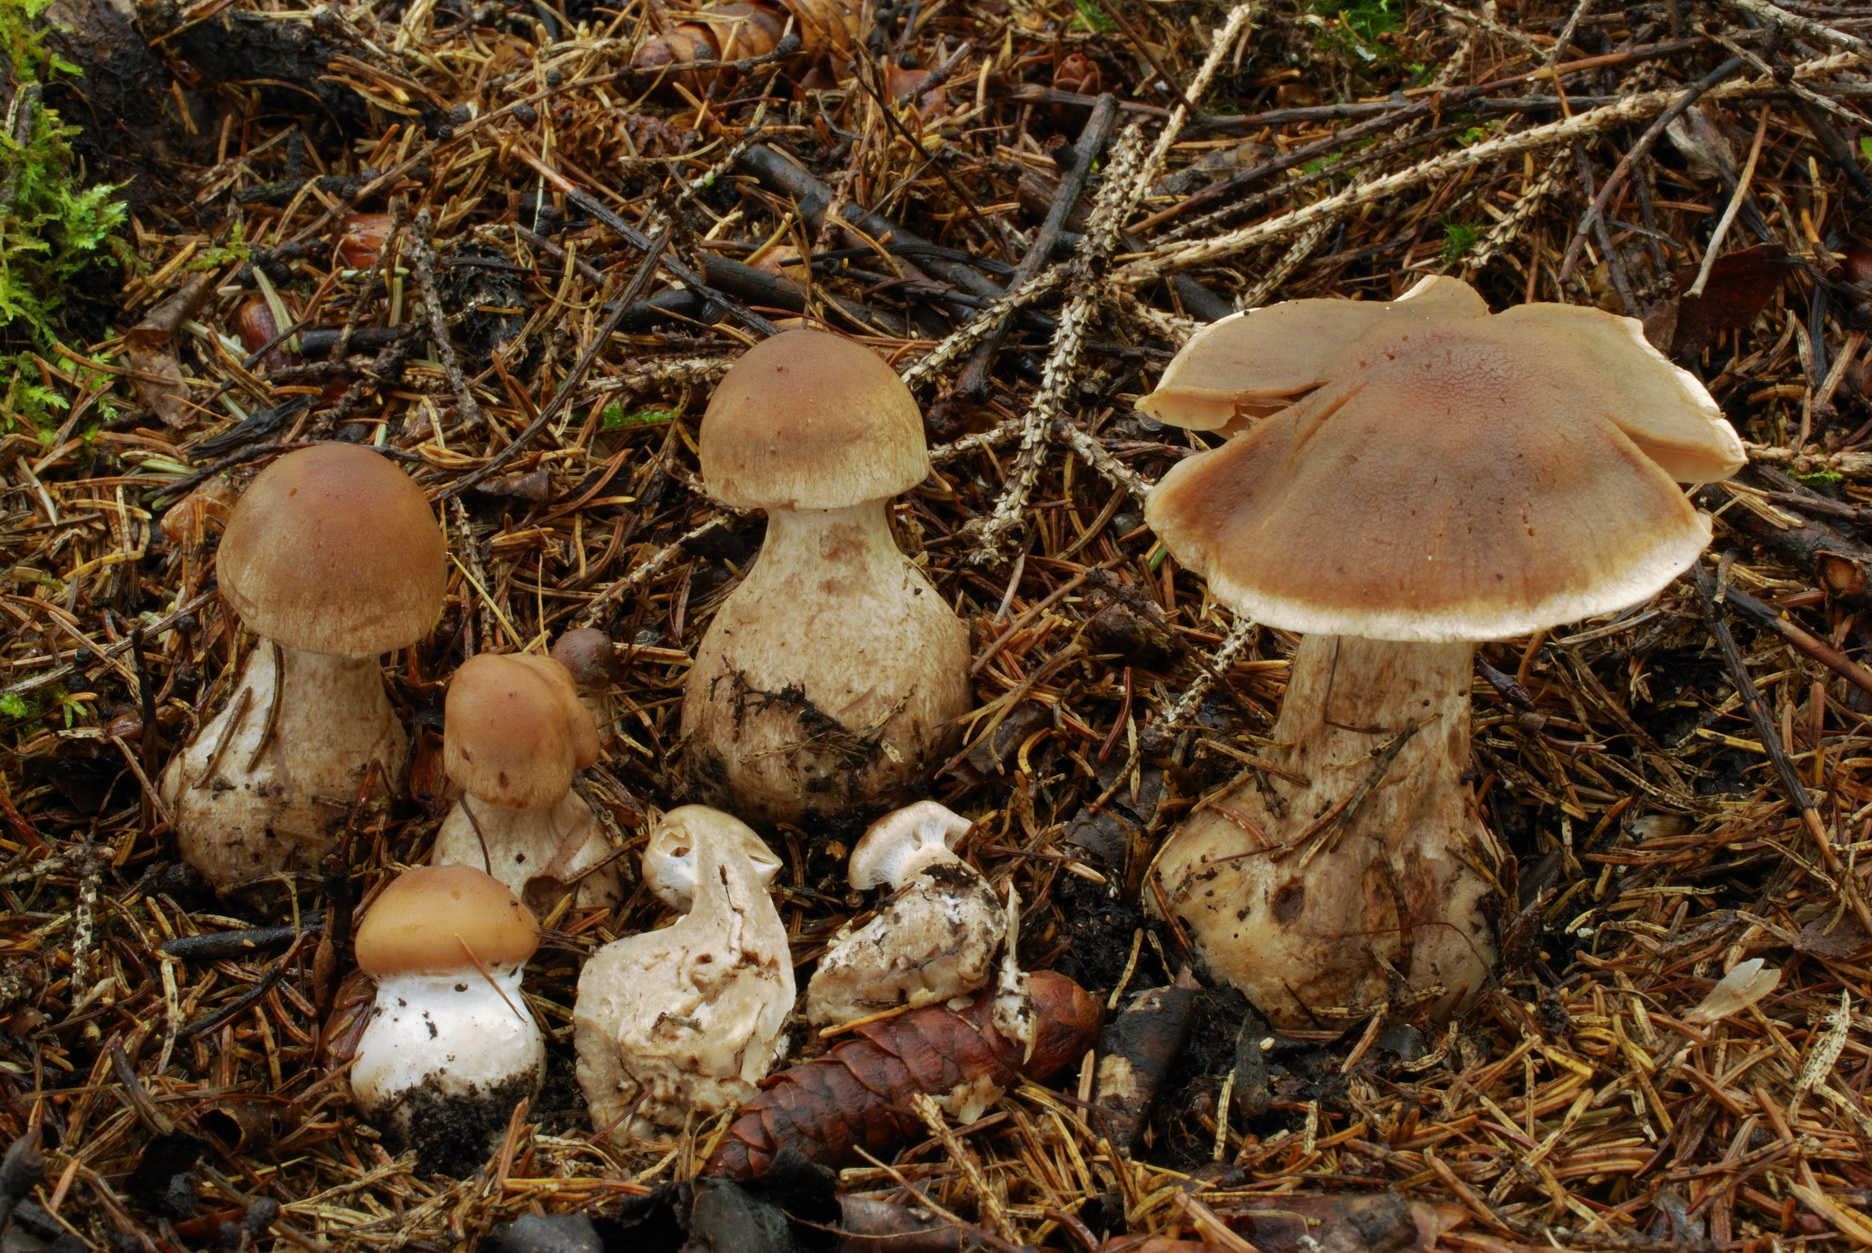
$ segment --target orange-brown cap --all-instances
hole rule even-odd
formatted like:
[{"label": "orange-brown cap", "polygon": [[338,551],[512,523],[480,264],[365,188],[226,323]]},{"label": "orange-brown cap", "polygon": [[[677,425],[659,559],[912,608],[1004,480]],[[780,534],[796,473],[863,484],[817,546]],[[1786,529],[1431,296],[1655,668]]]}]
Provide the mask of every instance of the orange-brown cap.
[{"label": "orange-brown cap", "polygon": [[354,949],[359,967],[375,978],[405,974],[444,974],[482,967],[511,969],[525,963],[538,948],[539,932],[535,915],[500,882],[479,869],[459,864],[417,867],[403,873],[379,894],[358,926]]},{"label": "orange-brown cap", "polygon": [[445,542],[422,491],[383,455],[355,444],[315,445],[280,457],[257,476],[232,510],[217,560],[221,592],[250,629],[284,646],[316,653],[363,658],[413,644],[427,633],[441,613],[445,578]]},{"label": "orange-brown cap", "polygon": [[1148,520],[1178,560],[1207,577],[1217,597],[1264,623],[1293,631],[1421,641],[1498,639],[1629,606],[1657,592],[1690,564],[1708,543],[1710,529],[1671,478],[1722,478],[1742,463],[1741,444],[1702,387],[1643,343],[1630,319],[1562,306],[1529,305],[1495,317],[1462,317],[1364,336],[1335,363],[1332,380],[1216,451],[1187,459],[1165,476],[1146,507]]},{"label": "orange-brown cap", "polygon": [[821,331],[797,328],[771,337],[746,352],[720,380],[698,432],[700,466],[707,489],[718,500],[737,507],[772,509],[826,509],[847,507],[896,495],[922,482],[930,469],[920,413],[906,386],[876,354],[856,342]]},{"label": "orange-brown cap", "polygon": [[592,765],[599,755],[599,740],[591,715],[579,700],[566,667],[546,656],[481,654],[467,660],[451,678],[445,703],[444,766],[451,780],[475,798],[509,808],[541,808],[556,803],[569,791],[574,771]]}]

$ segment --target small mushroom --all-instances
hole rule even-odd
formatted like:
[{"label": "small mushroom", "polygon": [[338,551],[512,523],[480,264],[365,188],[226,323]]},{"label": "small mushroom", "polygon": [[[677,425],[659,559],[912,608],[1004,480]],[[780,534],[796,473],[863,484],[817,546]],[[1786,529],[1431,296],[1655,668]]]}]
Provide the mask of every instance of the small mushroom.
[{"label": "small mushroom", "polygon": [[849,875],[852,886],[863,891],[884,886],[894,890],[877,915],[861,928],[844,927],[830,942],[807,989],[806,1015],[817,1026],[849,1022],[903,1007],[915,1008],[971,994],[986,986],[994,976],[994,955],[1007,930],[1007,915],[985,879],[951,851],[972,824],[935,801],[922,801],[888,815],[867,830],[852,852]]},{"label": "small mushroom", "polygon": [[321,444],[284,455],[258,475],[233,508],[216,558],[221,592],[245,624],[263,639],[250,653],[226,705],[169,764],[161,789],[173,812],[181,856],[220,888],[231,887],[280,873],[317,867],[376,767],[375,790],[394,793],[404,772],[408,740],[385,694],[378,655],[421,640],[441,614],[446,545],[422,491],[385,456],[359,445]]},{"label": "small mushroom", "polygon": [[587,801],[571,788],[575,771],[591,766],[598,757],[598,735],[564,665],[546,656],[480,654],[465,662],[451,679],[445,705],[444,765],[450,779],[466,793],[437,832],[431,863],[476,866],[495,877],[530,906],[546,913],[569,891],[576,907],[613,906],[622,898],[622,881],[611,847]]},{"label": "small mushroom", "polygon": [[693,804],[668,812],[653,830],[644,854],[644,879],[662,899],[687,913],[669,927],[607,943],[583,966],[574,1009],[577,1076],[586,1096],[595,1129],[621,1143],[721,1112],[746,1101],[784,1051],[783,1025],[793,1008],[796,990],[787,933],[767,890],[780,863],[747,825],[717,810]]},{"label": "small mushroom", "polygon": [[578,692],[580,701],[590,713],[597,728],[601,745],[612,738],[617,718],[616,709],[610,693],[623,674],[613,642],[605,632],[590,628],[576,628],[565,632],[553,646],[550,655],[567,669]]},{"label": "small mushroom", "polygon": [[717,608],[686,681],[682,717],[690,776],[697,790],[755,821],[788,822],[899,802],[957,742],[956,720],[971,703],[968,630],[916,566],[900,552],[890,528],[889,498],[920,484],[930,471],[919,412],[907,388],[875,354],[852,341],[802,328],[763,341],[738,360],[715,390],[699,432],[700,465],[709,493],[726,504],[767,510],[766,542],[744,580]]},{"label": "small mushroom", "polygon": [[1246,991],[1278,1028],[1365,1017],[1395,997],[1430,1001],[1433,1012],[1449,1014],[1478,994],[1495,960],[1500,854],[1463,779],[1470,762],[1469,694],[1475,645],[1633,606],[1668,586],[1707,546],[1711,526],[1674,483],[1720,480],[1744,462],[1743,447],[1701,384],[1649,346],[1637,321],[1582,307],[1530,303],[1493,316],[1466,285],[1439,277],[1392,306],[1305,300],[1227,319],[1196,337],[1166,372],[1166,395],[1144,406],[1167,420],[1213,428],[1236,412],[1230,397],[1293,402],[1219,448],[1181,461],[1152,492],[1146,516],[1173,556],[1207,578],[1215,598],[1269,626],[1302,633],[1268,755],[1276,766],[1206,806],[1168,839],[1154,868],[1154,892],[1212,972]]},{"label": "small mushroom", "polygon": [[497,880],[469,866],[429,866],[406,871],[381,892],[361,920],[354,944],[359,967],[377,981],[375,1006],[357,1047],[349,1081],[360,1112],[390,1129],[429,1162],[445,1170],[478,1163],[505,1128],[517,1103],[536,1094],[545,1073],[543,1034],[526,1007],[520,985],[525,964],[538,947],[535,916]]}]

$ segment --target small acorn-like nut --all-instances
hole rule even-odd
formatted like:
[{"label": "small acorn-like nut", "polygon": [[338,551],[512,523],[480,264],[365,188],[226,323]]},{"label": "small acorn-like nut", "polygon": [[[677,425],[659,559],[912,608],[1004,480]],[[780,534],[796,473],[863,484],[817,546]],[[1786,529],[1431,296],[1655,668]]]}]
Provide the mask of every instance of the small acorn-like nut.
[{"label": "small acorn-like nut", "polygon": [[253,296],[243,301],[234,312],[233,325],[236,334],[249,354],[268,348],[257,364],[259,368],[271,371],[291,364],[294,356],[283,345],[274,343],[280,332],[273,309],[263,297]]},{"label": "small acorn-like nut", "polygon": [[379,213],[352,214],[343,221],[343,228],[337,243],[338,254],[344,265],[354,269],[367,269],[377,265],[394,226],[392,215]]}]

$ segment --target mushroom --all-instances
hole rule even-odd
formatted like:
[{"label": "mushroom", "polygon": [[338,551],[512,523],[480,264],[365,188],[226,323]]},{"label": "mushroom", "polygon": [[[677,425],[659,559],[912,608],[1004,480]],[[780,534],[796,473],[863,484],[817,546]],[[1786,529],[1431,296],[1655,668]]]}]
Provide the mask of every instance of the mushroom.
[{"label": "mushroom", "polygon": [[603,631],[590,628],[576,628],[565,632],[553,646],[550,656],[563,665],[570,674],[581,702],[590,713],[598,731],[601,746],[613,737],[617,714],[609,691],[620,681],[622,671],[613,642]]},{"label": "mushroom", "polygon": [[547,912],[570,892],[576,907],[612,906],[622,899],[622,880],[609,843],[588,803],[571,788],[575,772],[593,765],[598,756],[598,735],[565,667],[547,656],[479,654],[465,662],[451,679],[445,705],[444,765],[450,779],[465,793],[438,831],[430,862],[476,866],[492,875],[534,909]]},{"label": "mushroom", "polygon": [[1475,293],[1451,279],[1432,279],[1392,306],[1305,300],[1228,319],[1194,339],[1172,364],[1170,396],[1144,405],[1169,420],[1214,427],[1233,397],[1297,400],[1220,448],[1181,461],[1152,492],[1146,516],[1172,555],[1208,580],[1213,596],[1260,623],[1302,634],[1262,775],[1207,804],[1166,842],[1153,871],[1157,897],[1211,971],[1248,993],[1277,1026],[1292,1028],[1363,1016],[1396,995],[1431,1001],[1432,1012],[1449,1014],[1478,993],[1496,957],[1497,850],[1462,776],[1470,761],[1469,696],[1474,645],[1625,608],[1656,594],[1700,556],[1711,530],[1673,481],[1706,482],[1726,477],[1744,461],[1740,442],[1702,386],[1645,342],[1639,322],[1586,308],[1533,303],[1490,316]]},{"label": "mushroom", "polygon": [[861,928],[842,928],[829,944],[807,988],[806,1016],[816,1026],[844,1023],[904,1007],[915,1008],[975,993],[994,978],[993,957],[1007,930],[1006,912],[983,877],[951,851],[972,824],[937,802],[925,800],[894,812],[873,824],[851,852],[850,883],[860,891],[886,886],[894,890],[878,914]]},{"label": "mushroom", "polygon": [[426,1169],[461,1170],[477,1165],[505,1129],[516,1104],[536,1094],[545,1073],[543,1034],[526,1007],[520,987],[524,966],[539,944],[535,916],[495,879],[469,866],[428,866],[406,871],[387,886],[369,907],[355,935],[358,966],[376,980],[376,1002],[356,1050],[350,1081],[358,1109],[417,1149]]},{"label": "mushroom", "polygon": [[686,680],[682,716],[690,776],[697,790],[755,821],[790,822],[898,802],[933,770],[932,759],[952,748],[970,701],[968,630],[894,541],[889,522],[889,498],[921,483],[930,469],[918,410],[906,387],[874,353],[850,340],[804,328],[776,335],[748,351],[721,379],[698,434],[700,465],[709,493],[727,505],[767,510],[766,542],[744,580],[717,608]]},{"label": "mushroom", "polygon": [[378,655],[420,641],[441,614],[446,545],[421,490],[380,453],[353,444],[321,444],[284,455],[258,475],[233,508],[216,558],[220,588],[229,605],[262,640],[250,653],[228,703],[169,765],[162,782],[184,859],[221,888],[318,865],[367,785],[393,793],[403,774],[408,741],[385,693]]},{"label": "mushroom", "polygon": [[657,895],[686,914],[669,927],[606,943],[581,971],[574,1010],[577,1071],[596,1130],[621,1142],[734,1108],[750,1097],[785,1048],[782,1030],[797,993],[787,932],[766,889],[781,864],[746,824],[718,810],[691,804],[666,813],[652,832],[644,854],[644,879]]}]

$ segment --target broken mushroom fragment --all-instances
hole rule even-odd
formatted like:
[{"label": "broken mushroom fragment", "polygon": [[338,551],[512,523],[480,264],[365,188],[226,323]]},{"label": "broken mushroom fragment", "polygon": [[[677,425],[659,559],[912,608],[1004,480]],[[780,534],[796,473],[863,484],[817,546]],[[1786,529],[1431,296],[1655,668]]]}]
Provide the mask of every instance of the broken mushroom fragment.
[{"label": "broken mushroom fragment", "polygon": [[784,1050],[783,1026],[793,1007],[796,989],[787,933],[767,889],[780,864],[748,826],[717,810],[693,804],[671,811],[655,826],[644,854],[644,878],[662,899],[687,913],[670,927],[606,943],[585,965],[580,975],[574,1013],[577,1072],[596,1130],[621,1142],[708,1117],[746,1101]]},{"label": "broken mushroom fragment", "polygon": [[1535,303],[1490,317],[1465,285],[1435,278],[1392,307],[1340,303],[1348,330],[1335,340],[1329,301],[1274,307],[1212,327],[1183,351],[1171,370],[1183,392],[1300,397],[1222,447],[1180,462],[1151,494],[1146,517],[1172,553],[1240,614],[1303,635],[1267,755],[1278,768],[1209,803],[1168,840],[1153,871],[1165,904],[1211,971],[1246,991],[1277,1026],[1291,1028],[1362,1017],[1395,998],[1427,999],[1445,1015],[1479,992],[1495,960],[1499,852],[1462,777],[1470,762],[1469,701],[1474,645],[1632,606],[1659,592],[1702,553],[1711,529],[1674,482],[1722,479],[1743,463],[1743,447],[1703,387],[1645,343],[1638,322],[1589,309]]},{"label": "broken mushroom fragment", "polygon": [[726,504],[767,510],[766,542],[741,584],[717,608],[686,681],[682,717],[689,771],[696,789],[754,821],[791,821],[896,802],[928,776],[959,734],[952,724],[970,705],[968,630],[898,546],[889,527],[889,498],[919,484],[930,470],[921,419],[908,389],[875,354],[855,342],[804,328],[764,340],[734,364],[712,397],[698,436],[701,468],[709,493]]},{"label": "broken mushroom fragment", "polygon": [[861,928],[843,928],[830,942],[807,989],[807,1020],[817,1026],[846,1023],[906,1006],[913,1008],[972,994],[988,984],[994,975],[994,956],[1008,929],[1005,910],[981,874],[951,851],[972,824],[935,801],[922,801],[886,816],[871,827],[852,851],[849,878],[860,891],[885,886],[894,891],[875,917]]},{"label": "broken mushroom fragment", "polygon": [[336,830],[366,790],[393,794],[402,778],[408,741],[385,692],[378,655],[420,641],[440,615],[444,590],[445,540],[421,490],[384,455],[353,444],[321,444],[284,455],[257,476],[232,510],[216,561],[222,595],[247,627],[259,637],[225,706],[169,765],[162,782],[184,859],[223,889],[283,872],[313,868],[336,841]]},{"label": "broken mushroom fragment", "polygon": [[565,667],[553,659],[534,656],[481,654],[467,660],[451,679],[445,704],[444,765],[449,777],[465,793],[437,833],[431,863],[471,865],[491,874],[531,907],[545,913],[570,892],[576,907],[613,906],[622,898],[622,881],[611,847],[587,801],[571,788],[576,771],[591,766],[598,757],[598,735]]},{"label": "broken mushroom fragment", "polygon": [[535,916],[497,880],[469,866],[429,866],[406,871],[382,891],[368,909],[355,935],[358,966],[377,981],[375,1006],[357,1047],[349,1081],[359,1110],[416,1149],[426,1168],[459,1173],[479,1164],[504,1131],[516,1104],[536,1094],[545,1072],[543,1034],[525,1004],[520,986],[525,965],[538,946]]}]

